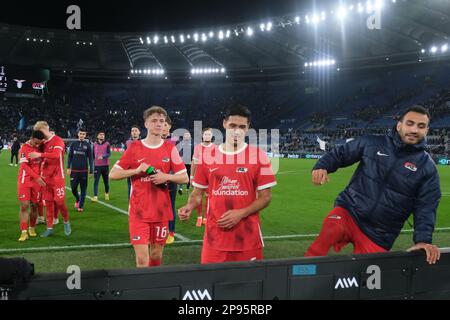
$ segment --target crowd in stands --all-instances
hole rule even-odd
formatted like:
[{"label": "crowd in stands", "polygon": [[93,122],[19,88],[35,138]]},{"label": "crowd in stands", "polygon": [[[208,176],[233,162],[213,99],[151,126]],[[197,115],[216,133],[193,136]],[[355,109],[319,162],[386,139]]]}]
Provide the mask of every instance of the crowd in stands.
[{"label": "crowd in stands", "polygon": [[[318,137],[327,143],[327,150],[337,145],[341,145],[350,139],[354,139],[361,136],[370,134],[377,135],[384,135],[389,132],[390,128],[379,128],[377,129],[324,129],[319,131],[313,130],[293,130],[281,134],[280,142],[280,153],[285,154],[296,154],[307,153],[322,154],[325,152],[320,149],[317,139]],[[430,130],[427,139],[428,150],[432,153],[438,155],[450,155],[450,128],[435,128]]]},{"label": "crowd in stands", "polygon": [[[144,131],[142,117],[143,110],[152,105],[160,105],[166,108],[174,123],[173,128],[185,128],[192,131],[194,121],[202,121],[203,125],[220,129],[223,117],[223,112],[228,105],[238,103],[248,106],[252,112],[252,128],[281,128],[280,153],[320,153],[317,137],[327,142],[327,148],[344,143],[349,139],[368,134],[386,134],[395,123],[396,116],[407,106],[416,103],[423,104],[430,112],[433,120],[428,139],[430,151],[436,154],[445,154],[449,152],[450,124],[450,85],[445,86],[434,84],[433,77],[425,75],[421,81],[414,79],[415,88],[403,88],[393,95],[395,88],[380,98],[383,93],[382,87],[366,85],[358,88],[351,94],[334,103],[336,107],[323,110],[310,109],[309,113],[294,107],[311,102],[300,88],[302,84],[290,81],[273,83],[266,82],[216,86],[200,85],[161,85],[156,87],[140,85],[74,82],[61,83],[56,87],[49,86],[49,94],[43,99],[34,99],[0,98],[0,138],[6,143],[10,142],[13,136],[18,136],[21,142],[27,140],[32,125],[38,120],[46,120],[57,134],[66,139],[76,139],[77,128],[82,127],[87,130],[91,140],[95,140],[96,134],[99,130],[104,130],[111,145],[119,147],[129,138],[129,131],[132,125],[140,125]],[[448,122],[441,123],[438,127],[432,127],[436,120],[448,118]],[[24,127],[18,128],[19,122]]]}]

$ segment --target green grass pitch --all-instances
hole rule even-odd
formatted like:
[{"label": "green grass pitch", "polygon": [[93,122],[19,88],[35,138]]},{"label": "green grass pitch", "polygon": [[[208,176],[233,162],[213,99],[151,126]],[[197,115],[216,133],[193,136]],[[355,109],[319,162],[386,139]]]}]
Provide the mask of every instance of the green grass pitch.
[{"label": "green grass pitch", "polygon": [[[130,246],[123,245],[129,242],[127,216],[101,204],[86,200],[85,212],[81,214],[73,210],[74,198],[68,189],[65,203],[68,204],[73,234],[69,237],[64,237],[62,224],[55,226],[55,236],[48,238],[35,238],[22,243],[18,243],[19,232],[19,209],[17,197],[17,177],[18,167],[9,167],[9,152],[3,150],[0,155],[0,188],[2,195],[0,199],[0,256],[9,257],[23,256],[34,263],[37,272],[64,272],[69,265],[78,265],[83,269],[122,268],[131,268],[135,266],[133,250]],[[301,257],[314,238],[309,235],[318,233],[324,217],[332,209],[335,197],[347,184],[356,167],[345,168],[330,176],[330,183],[320,187],[312,185],[310,171],[316,160],[280,159],[277,177],[278,184],[273,190],[273,197],[270,206],[261,213],[263,235],[266,237],[264,254],[266,259],[295,257]],[[201,245],[198,241],[190,243],[177,238],[175,243],[166,247],[163,265],[199,263]],[[450,228],[450,167],[438,166],[443,196],[438,211],[436,228]],[[112,181],[109,205],[127,211],[128,206],[126,181]],[[202,240],[203,228],[195,228],[195,218],[186,223],[176,222],[176,233],[191,240]],[[450,230],[435,231],[434,242],[442,248],[450,245]],[[397,240],[393,250],[404,250],[412,245],[412,233],[404,233]],[[185,192],[182,196],[177,195],[177,208],[185,204],[187,197]],[[99,200],[104,201],[103,183],[100,182]],[[88,195],[93,196],[93,179],[88,184]],[[38,225],[36,230],[39,234],[46,230],[44,226]],[[121,156],[117,153],[112,156],[112,164]],[[352,249],[349,245],[343,253],[351,253]],[[407,223],[404,229],[412,229]],[[93,246],[83,248],[82,245]],[[44,249],[35,251],[38,247]]]}]

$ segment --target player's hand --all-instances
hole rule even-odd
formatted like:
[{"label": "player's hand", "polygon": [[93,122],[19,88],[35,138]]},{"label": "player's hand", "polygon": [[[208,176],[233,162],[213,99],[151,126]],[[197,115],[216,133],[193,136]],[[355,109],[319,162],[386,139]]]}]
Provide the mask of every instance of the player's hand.
[{"label": "player's hand", "polygon": [[67,175],[70,176],[71,174],[71,169],[67,169]]},{"label": "player's hand", "polygon": [[141,163],[137,169],[135,171],[137,172],[134,174],[138,174],[142,172],[146,172],[146,171],[149,167],[149,165],[145,163]]},{"label": "player's hand", "polygon": [[221,217],[217,222],[218,226],[222,228],[227,230],[232,228],[240,222],[243,217],[244,213],[242,209],[238,209],[236,210],[230,210],[224,213]]},{"label": "player's hand", "polygon": [[166,183],[169,179],[170,176],[169,175],[159,171],[155,174],[150,176],[150,179],[153,184],[157,185]]},{"label": "player's hand", "polygon": [[312,170],[312,183],[316,185],[322,185],[328,182],[329,182],[329,180],[327,170],[322,169]]},{"label": "player's hand", "polygon": [[41,157],[41,153],[37,152],[32,152],[28,154],[28,156],[30,159],[34,159],[39,158]]},{"label": "player's hand", "polygon": [[186,205],[178,209],[178,214],[179,218],[181,221],[185,221],[188,220],[193,209],[188,205]]},{"label": "player's hand", "polygon": [[99,160],[103,160],[103,157],[101,156],[98,157]]},{"label": "player's hand", "polygon": [[438,259],[439,261],[440,257],[440,249],[436,246],[431,244],[423,243],[417,243],[417,244],[407,250],[409,252],[419,250],[425,250],[427,255],[426,260],[429,264],[435,264]]},{"label": "player's hand", "polygon": [[46,185],[46,184],[44,180],[40,177],[35,180],[41,187],[47,186]]}]

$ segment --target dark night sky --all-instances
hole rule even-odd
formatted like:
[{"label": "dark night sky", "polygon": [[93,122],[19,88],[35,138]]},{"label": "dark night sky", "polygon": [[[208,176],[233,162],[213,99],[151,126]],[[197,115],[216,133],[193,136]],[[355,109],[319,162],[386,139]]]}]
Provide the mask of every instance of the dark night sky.
[{"label": "dark night sky", "polygon": [[263,19],[270,17],[294,13],[301,10],[307,4],[311,7],[313,0],[303,1],[284,0],[234,1],[230,0],[188,1],[184,0],[144,1],[129,0],[121,1],[102,1],[98,0],[84,1],[51,0],[31,1],[27,0],[19,1],[1,1],[0,10],[0,22],[19,25],[61,29],[65,29],[67,16],[66,9],[70,4],[76,4],[80,6],[82,14],[82,31],[121,31],[125,32],[142,31],[156,31],[211,27]]}]

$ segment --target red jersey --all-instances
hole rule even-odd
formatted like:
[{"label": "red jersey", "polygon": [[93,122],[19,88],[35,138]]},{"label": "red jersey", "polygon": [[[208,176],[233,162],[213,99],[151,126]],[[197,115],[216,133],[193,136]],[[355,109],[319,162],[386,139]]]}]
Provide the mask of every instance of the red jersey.
[{"label": "red jersey", "polygon": [[[59,180],[64,179],[64,159],[65,145],[63,140],[58,136],[54,135],[44,142],[42,157],[43,159],[42,174],[45,179],[50,181],[55,180]],[[56,153],[56,151],[60,151],[59,157]]]},{"label": "red jersey", "polygon": [[193,160],[195,160],[197,164],[200,164],[204,162],[207,164],[209,164],[213,163],[214,159],[213,158],[213,154],[215,154],[215,150],[217,147],[217,145],[213,143],[208,144],[210,145],[204,146],[203,143],[196,145],[194,149]]},{"label": "red jersey", "polygon": [[[25,186],[30,187],[33,180],[40,177],[40,168],[42,160],[41,158],[30,159],[28,155],[32,152],[39,152],[39,149],[30,145],[27,141],[20,149],[19,153],[20,157],[20,161],[19,162],[21,165],[19,169],[18,180],[18,184]],[[27,168],[21,164],[25,164],[29,167]]]},{"label": "red jersey", "polygon": [[[146,173],[141,173],[130,177],[132,185],[129,206],[129,212],[130,220],[138,220],[148,222],[166,222],[173,219],[170,197],[168,188],[161,188],[154,185]],[[176,174],[186,172],[186,168],[175,146],[166,140],[162,140],[159,146],[149,146],[142,139],[131,143],[120,159],[116,162],[115,166],[125,170],[134,169],[138,168],[141,163],[145,163],[166,174],[173,172]]]},{"label": "red jersey", "polygon": [[193,183],[194,187],[208,190],[209,200],[209,206],[207,211],[208,219],[204,240],[207,246],[216,250],[227,251],[245,251],[257,249],[263,247],[262,235],[260,227],[259,212],[250,215],[242,220],[230,230],[226,230],[218,226],[217,222],[226,211],[248,207],[257,199],[257,191],[276,186],[276,181],[267,154],[257,147],[250,145],[246,145],[234,153],[222,151],[222,146],[217,147],[212,153],[214,160],[212,164],[203,163],[198,165]]}]

